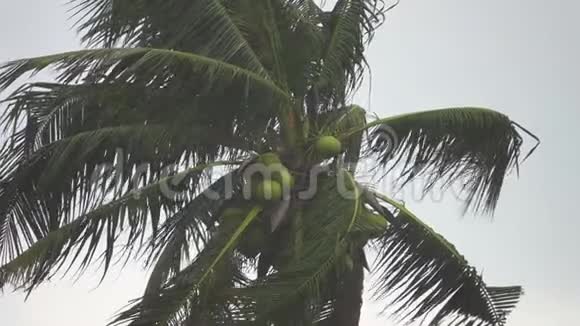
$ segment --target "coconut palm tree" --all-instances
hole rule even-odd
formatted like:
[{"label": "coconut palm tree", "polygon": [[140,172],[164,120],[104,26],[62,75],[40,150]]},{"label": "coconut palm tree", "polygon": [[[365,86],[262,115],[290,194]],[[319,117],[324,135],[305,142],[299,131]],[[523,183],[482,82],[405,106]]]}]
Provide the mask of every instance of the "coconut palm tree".
[{"label": "coconut palm tree", "polygon": [[[495,208],[505,175],[521,162],[522,134],[533,136],[502,113],[482,108],[447,108],[376,119],[350,101],[366,72],[365,49],[390,7],[380,0],[339,0],[327,11],[312,0],[72,0],[79,31],[87,47],[83,50],[8,62],[0,67],[0,90],[4,90],[24,76],[48,69],[57,74],[53,82],[29,82],[5,97],[2,122],[5,138],[0,157],[0,288],[14,287],[29,292],[56,274],[88,271],[98,265],[104,276],[114,263],[139,258],[151,271],[143,294],[115,318],[114,324],[147,325],[355,325],[359,323],[365,269],[374,275],[372,291],[398,320],[433,325],[502,325],[522,293],[520,286],[489,287],[455,247],[414,215],[403,203],[375,190],[379,177],[391,176],[399,187],[421,178],[426,192],[461,182],[467,212],[491,214]],[[366,255],[377,258],[369,266]]]}]

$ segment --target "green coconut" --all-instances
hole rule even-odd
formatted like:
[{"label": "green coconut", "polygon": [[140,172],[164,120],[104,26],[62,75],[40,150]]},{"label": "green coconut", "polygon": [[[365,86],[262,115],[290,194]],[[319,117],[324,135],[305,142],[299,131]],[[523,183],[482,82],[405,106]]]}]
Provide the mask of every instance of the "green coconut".
[{"label": "green coconut", "polygon": [[336,138],[332,136],[323,136],[318,139],[315,145],[317,152],[323,157],[328,158],[333,157],[337,155],[341,152],[342,148],[341,142]]},{"label": "green coconut", "polygon": [[262,180],[261,182],[257,182],[253,189],[253,194],[256,199],[268,201],[269,200],[278,200],[282,199],[283,193],[282,185],[278,182],[273,180]]},{"label": "green coconut", "polygon": [[259,162],[267,166],[269,166],[275,164],[280,164],[281,162],[280,158],[279,158],[278,154],[277,154],[273,152],[267,152],[269,153],[265,153],[259,156],[258,161]]},{"label": "green coconut", "polygon": [[272,180],[273,180],[279,183],[283,188],[283,190],[288,189],[292,189],[294,185],[295,181],[294,177],[286,167],[280,164],[277,164],[270,167],[271,169],[271,174]]}]

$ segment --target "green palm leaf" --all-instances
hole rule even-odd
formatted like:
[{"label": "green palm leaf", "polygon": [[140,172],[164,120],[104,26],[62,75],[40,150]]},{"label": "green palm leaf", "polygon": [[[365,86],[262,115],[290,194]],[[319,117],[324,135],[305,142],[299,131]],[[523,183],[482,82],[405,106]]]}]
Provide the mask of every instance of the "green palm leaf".
[{"label": "green palm leaf", "polygon": [[[518,166],[523,141],[517,126],[506,116],[498,112],[487,109],[475,108],[452,108],[400,115],[371,122],[366,128],[381,126],[372,135],[371,151],[378,154],[380,166],[391,168],[401,162],[404,172],[400,178],[405,183],[420,177],[426,177],[425,192],[437,185],[448,187],[454,182],[463,182],[462,190],[466,195],[466,208],[471,207],[476,211],[492,212],[496,206],[505,176],[514,167]],[[391,128],[385,136],[384,126]]]},{"label": "green palm leaf", "polygon": [[[239,172],[236,170],[222,176],[201,193],[172,216],[167,218],[151,242],[150,251],[148,262],[156,262],[146,287],[144,297],[148,297],[157,293],[166,281],[179,272],[182,261],[189,261],[192,256],[191,247],[195,246],[195,252],[200,252],[207,243],[207,230],[213,229],[226,200],[228,191],[235,192],[240,190]],[[233,189],[227,189],[229,182],[231,182]]]},{"label": "green palm leaf", "polygon": [[[378,240],[378,254],[376,265],[379,274],[375,284],[375,294],[378,299],[389,300],[390,310],[402,320],[410,322],[431,316],[433,319],[429,321],[431,325],[504,325],[506,316],[511,312],[523,292],[521,286],[501,287],[487,286],[481,277],[452,244],[420,220],[401,204],[377,193],[378,198],[399,211],[393,221],[394,226]],[[389,209],[380,206],[382,212]]]},{"label": "green palm leaf", "polygon": [[[0,160],[4,164],[1,171],[0,200],[2,204],[0,212],[0,250],[4,261],[14,258],[21,250],[23,239],[27,246],[77,216],[85,213],[109,197],[121,195],[144,184],[157,182],[161,176],[181,167],[206,162],[219,155],[223,144],[214,144],[222,138],[206,128],[193,128],[183,129],[172,126],[138,125],[104,128],[83,132],[58,140],[29,154],[25,142],[15,147],[7,147]],[[192,179],[181,184],[182,188],[195,190],[200,180]],[[172,207],[180,202],[165,202],[164,207]],[[11,235],[16,233],[29,235],[22,239]]]},{"label": "green palm leaf", "polygon": [[[194,325],[321,325],[358,326],[360,318],[365,270],[377,273],[375,291],[401,321],[446,325],[502,326],[521,295],[521,287],[488,287],[455,247],[397,202],[373,191],[373,182],[363,186],[353,175],[384,171],[402,186],[421,177],[426,179],[425,191],[463,181],[467,207],[476,211],[493,212],[506,174],[519,165],[524,133],[536,137],[501,113],[481,108],[454,108],[406,114],[368,122],[366,110],[347,101],[360,84],[367,68],[365,49],[387,12],[399,3],[388,6],[381,0],[337,0],[329,12],[313,0],[72,0],[74,17],[89,49],[15,61],[0,65],[0,92],[15,84],[21,78],[50,68],[56,72],[56,81],[28,83],[0,102],[6,105],[0,123],[4,138],[0,149],[0,289],[9,286],[31,290],[58,273],[83,272],[100,260],[105,274],[116,259],[140,258],[152,270],[143,295],[115,318],[113,324],[181,326]],[[262,198],[267,189],[290,189],[281,200]],[[367,265],[366,252],[375,248],[378,256],[374,272]],[[376,159],[376,168],[362,170],[361,160]],[[216,180],[209,168],[216,166],[220,177]],[[245,175],[260,168],[264,174]]]},{"label": "green palm leaf", "polygon": [[321,65],[319,77],[314,83],[315,91],[319,93],[314,95],[325,102],[319,103],[327,106],[332,104],[341,105],[350,91],[356,89],[360,83],[366,62],[364,55],[365,46],[373,34],[376,27],[381,23],[383,13],[382,0],[339,0],[329,14],[326,23],[327,33],[326,44],[321,57]]},{"label": "green palm leaf", "polygon": [[84,50],[33,58],[17,60],[0,66],[0,91],[28,72],[35,73],[54,65],[60,73],[59,80],[66,82],[72,82],[79,79],[87,72],[95,74],[103,73],[112,68],[118,68],[113,76],[108,77],[117,80],[130,80],[134,77],[136,72],[142,72],[139,78],[148,79],[149,83],[161,84],[178,72],[192,73],[201,75],[211,84],[215,83],[224,85],[236,81],[257,86],[282,99],[288,99],[288,94],[279,88],[263,74],[250,71],[223,61],[200,55],[172,50],[145,48],[116,48],[110,49]]},{"label": "green palm leaf", "polygon": [[[240,223],[232,227],[222,228],[220,231],[200,253],[195,262],[176,275],[159,293],[155,298],[146,297],[139,301],[131,308],[121,313],[114,323],[120,323],[131,321],[136,324],[148,323],[153,324],[163,324],[177,322],[190,313],[192,302],[196,302],[201,295],[210,295],[202,293],[203,287],[219,270],[220,265],[225,257],[231,253],[241,236],[262,210],[261,206],[255,206]],[[145,299],[151,299],[150,303],[145,306]]]},{"label": "green palm leaf", "polygon": [[203,55],[218,60],[233,63],[259,74],[266,72],[257,54],[247,39],[243,26],[253,22],[238,20],[237,12],[228,7],[228,2],[218,0],[172,1],[154,1],[72,0],[76,5],[73,9],[73,15],[78,17],[78,28],[83,34],[83,41],[96,45],[101,44],[109,48],[121,43],[126,46],[153,47],[163,49],[174,49]]},{"label": "green palm leaf", "polygon": [[[257,279],[254,284],[244,288],[227,290],[226,295],[242,302],[236,313],[240,319],[279,322],[287,320],[295,320],[299,322],[304,322],[304,309],[314,309],[313,313],[326,305],[326,297],[335,285],[329,278],[333,271],[340,272],[342,260],[348,252],[351,239],[350,232],[356,229],[358,218],[362,210],[359,191],[352,176],[344,170],[345,183],[352,189],[352,198],[345,200],[338,196],[338,190],[335,178],[329,177],[321,177],[319,190],[311,202],[304,207],[303,226],[304,240],[301,258],[292,260],[277,271],[263,278]],[[316,315],[310,317],[318,320],[323,317],[319,310]],[[302,307],[301,302],[305,302],[315,307]]]},{"label": "green palm leaf", "polygon": [[164,178],[145,187],[132,191],[118,199],[101,206],[77,218],[73,221],[49,233],[44,237],[35,242],[26,250],[0,268],[0,287],[9,284],[19,287],[25,287],[30,290],[54,273],[54,268],[60,268],[66,261],[68,257],[73,259],[68,263],[71,268],[82,255],[80,262],[80,269],[86,269],[92,261],[95,253],[100,248],[101,240],[105,239],[105,249],[103,253],[106,271],[114,255],[115,242],[119,241],[119,234],[124,233],[128,235],[126,248],[130,249],[141,241],[142,237],[148,226],[148,221],[155,207],[164,197],[167,186],[191,177],[209,167],[231,164],[235,164],[239,162],[215,162],[194,167],[175,175]]}]

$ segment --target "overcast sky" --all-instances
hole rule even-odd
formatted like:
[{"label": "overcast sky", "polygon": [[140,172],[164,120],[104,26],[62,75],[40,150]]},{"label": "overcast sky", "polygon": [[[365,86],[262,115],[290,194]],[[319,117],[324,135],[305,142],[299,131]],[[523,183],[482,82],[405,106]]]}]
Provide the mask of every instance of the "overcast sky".
[{"label": "overcast sky", "polygon": [[[460,217],[460,204],[448,193],[420,203],[405,195],[407,205],[455,244],[483,274],[488,284],[499,285],[522,284],[527,292],[507,324],[514,326],[565,326],[578,325],[580,302],[579,252],[578,187],[580,99],[580,48],[578,44],[580,2],[572,0],[541,1],[537,0],[469,0],[402,0],[400,6],[390,13],[388,21],[379,31],[368,53],[372,70],[372,91],[369,97],[368,87],[363,87],[357,98],[359,103],[382,116],[421,109],[470,105],[490,107],[503,112],[541,137],[542,147],[522,166],[519,180],[515,175],[508,179],[493,221],[486,218]],[[12,326],[54,325],[65,326],[101,326],[130,299],[140,296],[147,274],[137,265],[110,275],[97,290],[98,277],[86,276],[74,284],[72,279],[57,280],[39,289],[25,303],[23,294],[0,293],[0,324]],[[79,43],[67,17],[65,0],[0,0],[0,61],[78,49]],[[379,306],[371,304],[365,307],[362,325],[393,325],[388,319],[376,317]]]}]

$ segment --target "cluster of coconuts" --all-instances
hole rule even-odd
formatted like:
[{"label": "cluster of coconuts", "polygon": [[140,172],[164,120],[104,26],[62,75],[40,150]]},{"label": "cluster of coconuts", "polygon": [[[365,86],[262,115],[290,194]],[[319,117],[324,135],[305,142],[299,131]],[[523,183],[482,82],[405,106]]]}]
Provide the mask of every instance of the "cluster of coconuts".
[{"label": "cluster of coconuts", "polygon": [[295,182],[294,177],[286,167],[281,162],[280,157],[275,153],[272,152],[263,154],[256,160],[259,168],[251,178],[250,185],[253,198],[260,201],[274,201],[281,200],[286,193],[293,187]]},{"label": "cluster of coconuts", "polygon": [[[294,178],[287,168],[281,162],[280,157],[275,153],[272,152],[263,154],[258,158],[257,162],[262,164],[265,169],[264,173],[260,176],[251,180],[252,193],[254,198],[260,200],[280,200],[294,185]],[[323,159],[334,157],[342,152],[342,144],[338,139],[332,136],[322,136],[316,140],[314,145],[316,156]]]},{"label": "cluster of coconuts", "polygon": [[[294,177],[287,167],[285,167],[277,154],[273,152],[269,152],[261,155],[257,158],[256,163],[248,178],[247,183],[251,192],[251,199],[263,203],[282,200],[284,196],[294,187],[295,181]],[[249,226],[240,242],[239,247],[240,252],[247,257],[255,257],[265,245],[267,237],[267,233],[263,221],[256,221]],[[332,136],[322,136],[315,142],[314,146],[317,156],[324,159],[333,157],[341,153],[342,146],[339,140]],[[225,223],[244,218],[251,208],[252,204],[248,202],[241,207],[230,207],[225,209],[222,213],[222,222]]]}]

